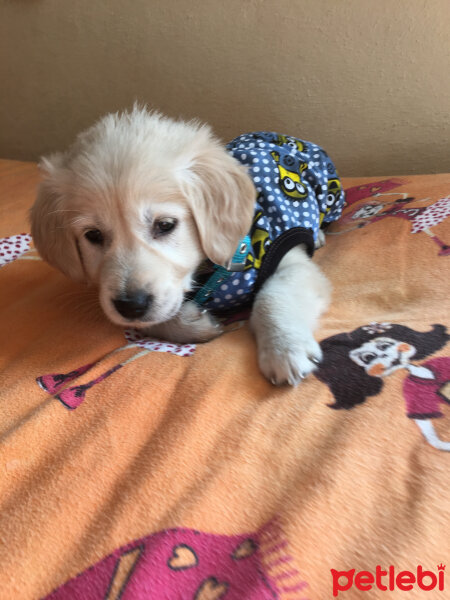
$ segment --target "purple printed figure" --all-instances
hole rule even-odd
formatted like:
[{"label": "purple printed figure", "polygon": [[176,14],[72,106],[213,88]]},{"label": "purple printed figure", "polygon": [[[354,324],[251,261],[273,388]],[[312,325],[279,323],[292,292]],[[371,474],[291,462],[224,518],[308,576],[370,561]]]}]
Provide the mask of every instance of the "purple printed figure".
[{"label": "purple printed figure", "polygon": [[[191,356],[195,350],[195,344],[178,344],[166,342],[144,337],[136,330],[128,329],[124,331],[126,340],[130,343],[113,350],[98,360],[75,369],[67,373],[45,374],[36,378],[37,383],[43,390],[52,395],[68,408],[72,410],[76,408],[84,401],[87,391],[126,365],[138,359],[152,351],[173,353],[179,356]],[[71,382],[75,380],[113,354],[136,347],[139,351],[125,360],[118,363],[94,379],[86,383],[65,387]]]},{"label": "purple printed figure", "polygon": [[336,402],[329,407],[336,409],[350,409],[363,402],[369,397],[381,393],[386,377],[401,369],[406,371],[403,387],[407,416],[415,421],[428,443],[439,450],[450,451],[450,443],[439,438],[434,426],[434,419],[443,417],[442,406],[450,403],[450,357],[438,357],[417,365],[416,361],[424,359],[443,347],[450,339],[445,325],[434,325],[432,330],[427,332],[419,332],[402,325],[385,323],[373,323],[351,331],[327,338],[320,343],[325,358],[315,374],[317,378],[328,386]]},{"label": "purple printed figure", "polygon": [[404,185],[406,182],[401,180],[391,179],[385,179],[387,180],[382,180],[359,185],[345,189],[345,206],[350,206],[359,201],[373,196],[388,192],[397,187]]},{"label": "purple printed figure", "polygon": [[[196,348],[196,344],[179,344],[143,337],[136,329],[127,329],[124,333],[126,340],[130,343],[115,349],[96,361],[77,368],[67,373],[54,373],[42,375],[36,378],[37,383],[43,390],[52,395],[68,408],[72,410],[76,408],[84,401],[87,391],[97,384],[104,380],[121,368],[152,351],[171,353],[180,356],[191,356]],[[86,383],[67,387],[69,383],[80,377],[102,361],[114,354],[134,347],[140,351],[127,359],[115,365],[94,379]],[[225,317],[221,323],[228,332],[241,328],[249,317],[249,310]]]},{"label": "purple printed figure", "polygon": [[89,363],[68,373],[49,374],[38,377],[36,380],[41,389],[52,395],[56,394],[60,390],[64,388],[64,386],[82,375],[98,363],[94,362],[93,363]]},{"label": "purple printed figure", "polygon": [[419,214],[414,218],[411,233],[417,233],[422,231],[428,235],[441,249],[438,256],[446,256],[450,255],[450,245],[443,243],[430,229],[430,228],[440,223],[450,215],[450,196],[448,196],[439,200],[435,203],[427,207]]},{"label": "purple printed figure", "polygon": [[[352,211],[346,213],[341,219],[341,224],[350,223],[357,223],[348,229],[336,232],[327,232],[327,235],[339,235],[368,225],[379,221],[388,217],[394,217],[404,219],[412,223],[411,233],[415,234],[424,231],[440,248],[439,256],[446,256],[450,255],[450,246],[438,238],[430,229],[445,220],[450,214],[450,196],[442,198],[433,204],[423,207],[408,207],[409,203],[415,201],[415,198],[410,197],[405,193],[403,197],[392,202],[384,203],[378,201],[374,199],[360,206],[355,207]],[[387,195],[399,195],[397,194],[376,194],[374,198]],[[387,206],[391,206],[388,210],[384,210]],[[428,198],[422,201],[429,200]]]},{"label": "purple printed figure", "polygon": [[287,544],[277,523],[272,521],[256,533],[236,535],[218,535],[182,528],[166,530],[135,541],[119,549],[53,591],[45,600],[118,600],[141,600],[156,599],[176,600],[183,598],[194,600],[275,600],[283,598],[293,600],[307,600],[303,592],[308,586],[293,565],[293,559],[286,551]]}]

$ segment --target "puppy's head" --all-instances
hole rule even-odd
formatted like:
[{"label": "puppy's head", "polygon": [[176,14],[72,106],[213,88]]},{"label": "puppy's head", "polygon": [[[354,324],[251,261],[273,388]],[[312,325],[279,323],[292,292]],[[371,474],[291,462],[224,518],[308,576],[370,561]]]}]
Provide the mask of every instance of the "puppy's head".
[{"label": "puppy's head", "polygon": [[239,240],[250,228],[254,208],[255,188],[245,169],[229,155],[207,126],[196,123],[177,122],[136,107],[131,112],[107,116],[81,135],[66,153],[53,155],[41,162],[44,178],[31,212],[32,232],[35,244],[44,259],[75,280],[92,282],[98,285],[100,302],[106,315],[117,324],[144,327],[170,319],[180,308],[184,295],[191,288],[193,275],[205,256],[217,264],[225,264],[233,255]]}]

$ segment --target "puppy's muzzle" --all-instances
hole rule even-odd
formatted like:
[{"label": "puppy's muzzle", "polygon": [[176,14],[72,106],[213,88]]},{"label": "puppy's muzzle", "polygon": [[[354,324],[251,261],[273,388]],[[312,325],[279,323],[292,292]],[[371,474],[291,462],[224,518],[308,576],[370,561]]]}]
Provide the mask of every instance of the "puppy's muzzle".
[{"label": "puppy's muzzle", "polygon": [[127,319],[131,320],[138,319],[146,314],[152,303],[153,297],[145,292],[140,291],[129,295],[125,293],[119,296],[112,301],[115,308],[120,315]]}]

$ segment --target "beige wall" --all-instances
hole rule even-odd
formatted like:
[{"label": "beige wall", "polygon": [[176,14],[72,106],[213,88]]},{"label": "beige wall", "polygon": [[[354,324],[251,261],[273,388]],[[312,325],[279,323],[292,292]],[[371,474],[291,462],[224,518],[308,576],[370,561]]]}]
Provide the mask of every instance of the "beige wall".
[{"label": "beige wall", "polygon": [[450,0],[74,0],[0,0],[0,157],[35,159],[41,154],[65,147],[76,133],[103,113],[129,107],[135,99],[144,100],[172,116],[197,117],[210,122],[220,136],[227,140],[244,131],[263,129],[276,130],[316,141],[330,152],[343,175],[368,175],[450,171]]}]

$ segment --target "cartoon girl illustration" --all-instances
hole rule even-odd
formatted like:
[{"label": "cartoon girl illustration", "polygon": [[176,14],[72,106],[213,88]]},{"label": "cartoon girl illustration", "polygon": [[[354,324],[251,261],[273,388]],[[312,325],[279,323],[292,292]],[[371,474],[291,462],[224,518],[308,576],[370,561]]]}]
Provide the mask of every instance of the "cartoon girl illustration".
[{"label": "cartoon girl illustration", "polygon": [[426,332],[419,332],[403,325],[384,323],[373,323],[348,333],[339,334],[326,339],[320,343],[325,358],[315,374],[318,379],[327,384],[336,402],[329,407],[336,409],[352,409],[355,405],[365,402],[367,397],[379,394],[387,377],[402,368],[407,372],[403,384],[403,393],[408,417],[413,419],[430,445],[441,450],[450,451],[450,442],[442,441],[438,436],[433,423],[434,419],[443,417],[442,405],[450,404],[450,357],[433,358],[421,364],[416,363],[444,347],[450,338],[444,325],[433,325],[433,330]]},{"label": "cartoon girl illustration", "polygon": [[[339,235],[375,223],[388,217],[401,218],[412,223],[411,234],[424,232],[440,247],[439,256],[450,256],[450,245],[441,240],[431,229],[447,218],[450,214],[450,197],[442,198],[430,205],[421,207],[411,207],[407,205],[416,200],[405,193],[401,194],[402,197],[390,202],[384,202],[374,199],[382,196],[399,195],[394,193],[376,193],[371,200],[348,211],[341,219],[341,224],[352,223],[350,227],[344,230],[333,232],[327,232],[327,235]],[[421,201],[430,200],[426,198]]]},{"label": "cartoon girl illustration", "polygon": [[364,199],[390,192],[391,190],[406,184],[407,181],[400,179],[385,179],[356,186],[345,189],[345,205],[348,207]]},{"label": "cartoon girl illustration", "polygon": [[[53,396],[67,408],[71,410],[75,409],[84,401],[87,391],[110,376],[121,368],[151,352],[165,352],[181,356],[191,356],[197,347],[193,344],[177,344],[144,337],[137,330],[127,329],[124,333],[128,343],[113,350],[92,363],[81,366],[67,373],[51,373],[38,376],[36,380],[41,389]],[[85,383],[77,384],[76,380],[106,359],[115,354],[130,349],[138,350],[126,359],[119,362],[95,378]],[[74,381],[76,385],[67,386]]]},{"label": "cartoon girl illustration", "polygon": [[[59,401],[70,410],[77,408],[85,399],[88,390],[105,380],[123,367],[138,359],[142,358],[150,352],[163,352],[185,357],[192,356],[196,348],[196,344],[177,344],[142,336],[139,331],[132,329],[126,329],[124,333],[127,343],[109,352],[94,362],[80,366],[67,373],[49,373],[38,376],[36,381],[40,388]],[[129,356],[119,361],[113,366],[89,381],[81,383],[77,382],[80,377],[87,373],[113,355],[121,353],[131,349],[136,351]],[[249,317],[249,310],[245,310],[223,318],[222,323],[225,330],[229,332],[240,328]]]}]

